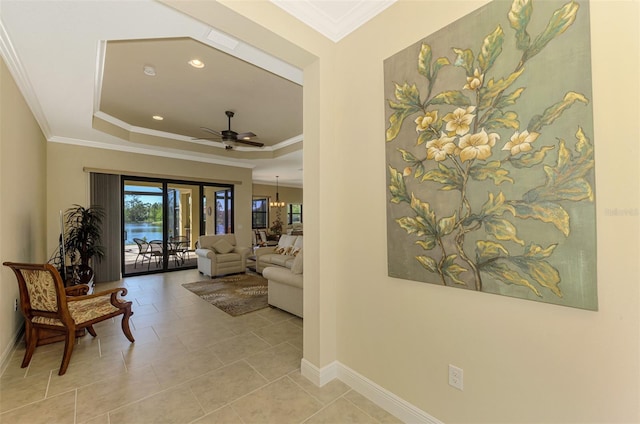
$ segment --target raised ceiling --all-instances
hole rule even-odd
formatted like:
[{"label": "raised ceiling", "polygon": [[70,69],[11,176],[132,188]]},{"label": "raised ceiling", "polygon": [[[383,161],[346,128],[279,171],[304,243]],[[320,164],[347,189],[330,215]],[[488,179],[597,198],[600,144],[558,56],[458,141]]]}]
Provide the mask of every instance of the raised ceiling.
[{"label": "raised ceiling", "polygon": [[[278,174],[282,185],[302,186],[302,71],[173,9],[153,0],[108,1],[38,1],[0,0],[0,52],[32,110],[48,141],[74,144],[251,168],[254,182],[270,184]],[[369,0],[307,1],[271,0],[277,5],[336,42],[391,4],[395,0]],[[199,128],[204,126],[217,130],[228,129],[226,109],[236,113],[230,124],[235,132],[253,131],[265,146],[260,148],[239,145],[226,151],[222,143],[193,139],[206,136]],[[203,69],[193,69],[186,62],[196,57],[206,63]],[[144,66],[153,66],[156,76],[148,76],[143,72]],[[164,120],[154,121],[152,115],[162,115]]]}]

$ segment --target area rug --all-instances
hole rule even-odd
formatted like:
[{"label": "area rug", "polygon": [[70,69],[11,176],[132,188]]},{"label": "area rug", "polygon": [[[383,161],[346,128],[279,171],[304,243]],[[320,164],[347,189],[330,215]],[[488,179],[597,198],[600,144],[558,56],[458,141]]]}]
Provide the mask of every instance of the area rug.
[{"label": "area rug", "polygon": [[245,274],[237,274],[190,283],[181,284],[187,289],[196,294],[201,298],[229,314],[233,316],[241,315],[268,307],[268,285],[267,280],[258,274],[249,273]]}]

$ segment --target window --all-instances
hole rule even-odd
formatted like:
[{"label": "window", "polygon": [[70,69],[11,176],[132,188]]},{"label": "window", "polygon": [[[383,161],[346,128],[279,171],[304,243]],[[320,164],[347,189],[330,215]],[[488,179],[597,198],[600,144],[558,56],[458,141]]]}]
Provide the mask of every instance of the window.
[{"label": "window", "polygon": [[254,198],[252,202],[252,229],[268,228],[268,198]]},{"label": "window", "polygon": [[296,224],[298,223],[302,223],[302,204],[289,204],[288,207],[287,217],[288,221],[288,225]]}]

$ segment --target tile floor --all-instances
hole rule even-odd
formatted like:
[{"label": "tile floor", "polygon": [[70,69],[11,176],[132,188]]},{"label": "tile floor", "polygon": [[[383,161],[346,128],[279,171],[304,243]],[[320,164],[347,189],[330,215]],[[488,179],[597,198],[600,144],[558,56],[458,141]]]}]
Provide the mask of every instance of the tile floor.
[{"label": "tile floor", "polygon": [[98,284],[96,290],[123,285],[130,291],[126,297],[134,302],[134,315],[131,320],[135,343],[131,345],[122,333],[118,319],[96,324],[97,339],[87,335],[77,340],[67,373],[62,377],[57,375],[62,353],[62,342],[37,348],[29,367],[21,370],[20,365],[24,352],[23,343],[17,349],[0,379],[0,423],[81,423],[104,424],[135,423],[400,423],[397,419],[336,379],[320,389],[301,376],[299,367],[302,356],[302,320],[285,312],[270,308],[237,317],[230,316],[183,288],[180,284],[204,279],[196,269],[176,272],[128,278],[117,283]]}]

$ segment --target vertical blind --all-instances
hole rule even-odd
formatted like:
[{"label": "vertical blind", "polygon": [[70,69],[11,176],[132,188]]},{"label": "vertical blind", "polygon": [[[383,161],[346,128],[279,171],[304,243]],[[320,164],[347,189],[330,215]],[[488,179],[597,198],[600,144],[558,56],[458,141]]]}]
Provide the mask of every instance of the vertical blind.
[{"label": "vertical blind", "polygon": [[93,266],[95,273],[95,282],[105,282],[119,280],[121,276],[120,273],[121,251],[120,235],[121,227],[121,214],[120,175],[115,175],[90,172],[90,199],[91,205],[99,206],[103,208],[105,215],[102,227],[102,244],[105,254],[101,262],[94,261]]}]

